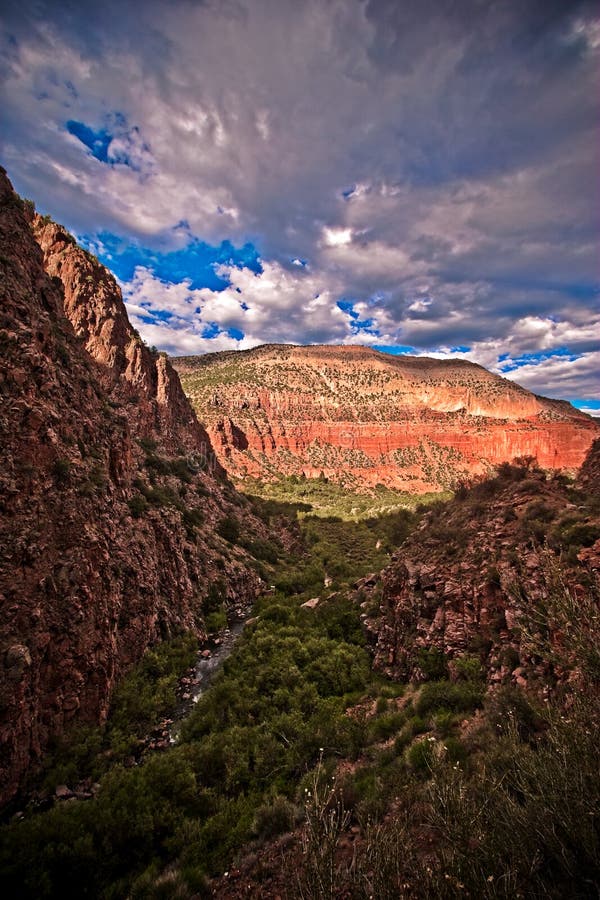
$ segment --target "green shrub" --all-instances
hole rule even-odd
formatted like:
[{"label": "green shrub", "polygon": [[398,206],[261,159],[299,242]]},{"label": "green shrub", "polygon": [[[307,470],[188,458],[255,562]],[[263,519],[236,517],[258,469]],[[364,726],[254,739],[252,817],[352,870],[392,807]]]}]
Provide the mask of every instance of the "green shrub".
[{"label": "green shrub", "polygon": [[196,528],[202,525],[204,521],[204,515],[201,509],[197,508],[188,508],[184,509],[182,517],[185,526],[189,533],[193,534]]},{"label": "green shrub", "polygon": [[466,654],[453,658],[452,665],[453,673],[458,680],[467,682],[480,683],[483,679],[485,673],[479,657],[472,654]]},{"label": "green shrub", "polygon": [[205,620],[205,625],[208,633],[213,634],[225,628],[227,624],[227,619],[225,611],[222,609],[220,610],[211,612],[206,615]]},{"label": "green shrub", "polygon": [[442,708],[437,710],[432,717],[432,724],[436,731],[439,737],[444,738],[448,737],[453,730],[456,720],[455,714],[449,710]]},{"label": "green shrub", "polygon": [[143,437],[138,439],[138,443],[145,452],[149,454],[156,450],[157,446],[157,442],[153,438],[147,437]]},{"label": "green shrub", "polygon": [[134,518],[140,518],[146,510],[148,506],[148,502],[144,496],[137,494],[130,498],[127,502],[131,513]]},{"label": "green shrub", "polygon": [[65,458],[58,458],[53,461],[52,472],[55,480],[58,485],[63,485],[67,483],[71,470],[71,464],[69,460]]},{"label": "green shrub", "polygon": [[407,752],[407,761],[409,765],[415,772],[422,773],[430,772],[433,764],[434,745],[435,741],[429,738],[425,738],[414,743]]},{"label": "green shrub", "polygon": [[463,743],[456,737],[452,736],[446,736],[443,742],[443,746],[445,750],[446,759],[452,764],[458,764],[464,766],[468,760],[469,754],[467,749]]},{"label": "green shrub", "polygon": [[443,708],[455,712],[464,712],[471,711],[482,705],[483,699],[483,686],[469,682],[453,683],[445,681],[427,683],[421,689],[415,704],[416,713],[422,716],[426,714]]},{"label": "green shrub", "polygon": [[407,728],[408,732],[411,737],[425,732],[428,728],[426,721],[420,715],[415,715],[408,719],[407,724]]},{"label": "green shrub", "polygon": [[393,712],[381,715],[370,722],[368,732],[370,741],[376,742],[386,740],[393,735],[398,733],[403,726],[406,720],[405,713],[401,712]]},{"label": "green shrub", "polygon": [[279,795],[267,803],[263,804],[257,809],[253,823],[253,831],[260,839],[267,840],[289,831],[293,828],[297,820],[298,810],[287,798]]},{"label": "green shrub", "polygon": [[236,517],[232,515],[228,515],[220,521],[217,527],[218,534],[230,543],[236,543],[240,534],[240,524]]},{"label": "green shrub", "polygon": [[445,654],[437,648],[419,648],[417,655],[418,665],[426,680],[438,680],[447,677],[448,672]]}]

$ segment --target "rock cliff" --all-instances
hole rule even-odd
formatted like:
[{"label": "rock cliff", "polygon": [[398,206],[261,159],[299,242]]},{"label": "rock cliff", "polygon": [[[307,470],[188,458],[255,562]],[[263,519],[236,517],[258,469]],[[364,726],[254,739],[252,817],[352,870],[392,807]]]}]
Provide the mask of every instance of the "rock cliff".
[{"label": "rock cliff", "polygon": [[[365,621],[375,643],[375,665],[392,676],[419,681],[426,676],[428,666],[447,663],[451,674],[456,660],[467,655],[479,660],[490,684],[515,684],[549,689],[566,674],[552,665],[552,646],[580,637],[583,645],[576,650],[570,672],[582,662],[587,631],[586,616],[597,615],[600,598],[600,513],[597,502],[598,476],[582,490],[558,474],[550,476],[535,467],[503,465],[496,477],[460,490],[454,500],[430,508],[417,529],[397,551],[390,566],[359,587],[358,601],[363,603]],[[591,457],[598,455],[593,449],[584,468],[591,468]],[[542,653],[538,644],[544,639],[547,645]]]},{"label": "rock cliff", "polygon": [[243,517],[246,530],[259,534],[265,529],[227,481],[168,361],[146,348],[129,324],[119,290],[111,275],[61,228],[40,218],[14,192],[2,169],[0,173],[0,343],[2,355],[0,382],[0,803],[13,796],[26,770],[40,759],[50,739],[76,720],[99,721],[106,713],[113,684],[150,644],[184,628],[204,634],[203,609],[207,593],[228,605],[252,600],[261,584],[247,553],[217,534],[224,517]]},{"label": "rock cliff", "polygon": [[266,345],[252,350],[173,359],[184,387],[204,423],[223,466],[235,477],[253,476],[269,478],[285,475],[325,476],[351,487],[368,487],[380,483],[415,493],[447,488],[466,476],[488,472],[497,464],[522,456],[534,456],[543,468],[577,471],[600,427],[596,421],[563,402],[537,397],[519,386],[466,361],[443,361],[403,356],[395,357],[360,347]]}]

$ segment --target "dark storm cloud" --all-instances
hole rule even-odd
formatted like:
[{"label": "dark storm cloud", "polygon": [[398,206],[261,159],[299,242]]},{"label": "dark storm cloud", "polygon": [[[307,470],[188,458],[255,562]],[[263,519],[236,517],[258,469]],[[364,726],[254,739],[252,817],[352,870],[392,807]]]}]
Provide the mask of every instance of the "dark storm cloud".
[{"label": "dark storm cloud", "polygon": [[[222,346],[238,346],[239,330],[247,343],[286,339],[410,344],[421,350],[469,346],[471,357],[497,369],[499,354],[551,350],[567,339],[581,357],[571,363],[589,392],[598,284],[597,121],[595,93],[600,49],[600,27],[596,3],[525,0],[422,2],[322,0],[223,0],[96,4],[23,1],[4,5],[1,66],[5,86],[3,160],[19,189],[81,234],[108,233],[140,241],[147,248],[182,251],[188,241],[253,243],[263,259],[263,273],[224,271],[232,290],[197,298],[191,285],[177,287],[181,314],[176,329],[156,318],[151,342],[189,351],[214,321]],[[538,390],[573,390],[564,355],[523,361],[520,370]],[[133,306],[175,302],[164,273],[148,269],[141,253],[139,273],[129,286]],[[355,322],[372,320],[377,339]],[[354,317],[336,304],[341,299],[353,305]],[[234,298],[247,292],[246,309]]]}]

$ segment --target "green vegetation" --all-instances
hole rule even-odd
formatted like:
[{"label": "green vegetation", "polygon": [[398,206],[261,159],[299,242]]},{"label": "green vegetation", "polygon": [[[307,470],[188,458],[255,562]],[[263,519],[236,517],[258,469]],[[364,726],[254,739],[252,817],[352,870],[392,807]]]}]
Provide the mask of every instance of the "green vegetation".
[{"label": "green vegetation", "polygon": [[[291,896],[376,898],[533,897],[593,897],[600,863],[599,809],[600,639],[596,595],[572,596],[560,565],[548,550],[546,605],[533,608],[523,579],[514,585],[515,600],[523,608],[522,640],[533,655],[561,667],[579,663],[584,675],[566,706],[540,703],[513,686],[486,693],[480,657],[475,652],[448,660],[433,647],[418,652],[421,685],[395,684],[373,673],[360,621],[361,608],[347,587],[362,576],[383,566],[417,521],[416,514],[403,508],[390,515],[353,520],[305,514],[300,517],[294,553],[275,538],[268,541],[244,536],[241,510],[223,517],[218,529],[224,539],[254,546],[275,588],[258,601],[253,616],[222,669],[182,726],[178,745],[141,758],[140,742],[174,703],[177,677],[192,660],[195,645],[188,637],[150,652],[116,692],[106,728],[84,730],[56,749],[43,775],[48,788],[90,777],[101,782],[94,800],[65,802],[6,825],[0,834],[0,875],[10,897],[191,897],[208,895],[207,878],[226,871],[244,846],[259,851],[264,841],[299,827],[302,865],[292,850],[286,880]],[[223,626],[226,583],[223,577],[212,582],[204,609],[211,630]],[[283,516],[299,511],[292,504],[254,497],[252,508],[275,531]],[[349,825],[359,833],[351,859],[341,847]],[[532,520],[557,521],[536,508]],[[563,638],[558,646],[550,637],[558,628]],[[480,502],[470,492],[460,503]]]},{"label": "green vegetation", "polygon": [[247,494],[286,504],[304,504],[312,515],[328,517],[334,516],[346,520],[356,520],[378,516],[384,516],[403,509],[414,510],[420,505],[426,505],[435,501],[451,499],[451,493],[443,493],[416,495],[394,490],[380,484],[369,493],[355,493],[346,486],[323,479],[312,479],[296,476],[290,476],[271,482],[262,482],[248,477],[237,485],[238,489]]},{"label": "green vegetation", "polygon": [[57,484],[58,485],[63,485],[68,482],[71,471],[71,464],[69,460],[65,458],[56,458],[53,463],[52,468],[52,473]]},{"label": "green vegetation", "polygon": [[117,763],[123,763],[138,752],[144,738],[175,705],[178,680],[194,662],[199,642],[192,634],[185,634],[162,643],[147,651],[141,661],[121,681],[113,695],[107,721],[103,728],[83,725],[75,728],[54,745],[48,754],[41,774],[36,779],[46,791],[53,791],[60,783],[73,786],[84,779],[95,780]]}]

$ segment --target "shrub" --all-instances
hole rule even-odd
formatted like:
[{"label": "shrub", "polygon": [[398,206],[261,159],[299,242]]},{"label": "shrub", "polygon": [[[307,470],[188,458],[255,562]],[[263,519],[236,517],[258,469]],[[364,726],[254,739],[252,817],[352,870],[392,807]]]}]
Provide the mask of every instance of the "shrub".
[{"label": "shrub", "polygon": [[528,741],[544,727],[543,721],[531,701],[520,688],[509,686],[501,686],[492,692],[486,699],[485,705],[486,717],[498,735],[516,732],[522,741]]},{"label": "shrub", "polygon": [[467,761],[469,756],[468,751],[464,744],[457,738],[453,736],[446,736],[443,742],[444,751],[447,759],[450,763],[455,764],[457,763],[464,766]]},{"label": "shrub", "polygon": [[51,469],[56,483],[60,485],[64,484],[68,481],[71,470],[71,464],[69,460],[64,458],[56,458]]},{"label": "shrub", "polygon": [[236,517],[232,515],[228,515],[220,521],[217,527],[218,534],[230,543],[236,543],[240,534],[240,524]]},{"label": "shrub", "polygon": [[132,516],[137,519],[141,517],[148,507],[148,502],[144,496],[138,494],[135,495],[127,501]]},{"label": "shrub", "polygon": [[221,610],[208,613],[205,618],[205,623],[206,629],[209,634],[213,634],[225,628],[227,624],[227,619],[225,611],[222,608]]},{"label": "shrub", "polygon": [[431,648],[419,648],[417,655],[418,665],[426,680],[438,680],[447,677],[448,672],[447,667],[446,656],[438,649],[433,647]]},{"label": "shrub", "polygon": [[484,675],[484,670],[479,657],[472,654],[465,654],[465,655],[454,658],[451,665],[453,673],[457,680],[468,682],[482,682]]},{"label": "shrub", "polygon": [[261,805],[256,812],[253,824],[253,831],[260,839],[267,840],[289,831],[293,828],[297,818],[298,810],[291,802],[284,797],[279,795],[267,803]]},{"label": "shrub", "polygon": [[369,736],[372,741],[380,741],[385,740],[398,733],[404,724],[406,718],[404,712],[394,712],[382,715],[372,720],[369,726]]},{"label": "shrub", "polygon": [[464,712],[471,711],[483,704],[483,686],[469,682],[452,683],[447,681],[426,683],[422,688],[415,704],[415,709],[418,715],[424,715],[429,712],[444,708],[456,712]]},{"label": "shrub", "polygon": [[198,507],[190,509],[188,508],[183,511],[183,521],[186,528],[190,534],[194,533],[196,528],[202,525],[204,521],[204,514]]},{"label": "shrub", "polygon": [[438,735],[443,738],[448,737],[453,730],[456,719],[454,714],[449,710],[441,708],[432,717],[432,723]]},{"label": "shrub", "polygon": [[143,437],[138,440],[139,444],[144,451],[149,454],[156,450],[157,446],[157,442],[153,438],[147,437]]},{"label": "shrub", "polygon": [[407,761],[410,767],[416,772],[423,773],[432,771],[431,770],[433,760],[435,739],[425,738],[414,743],[409,749],[407,753]]}]

